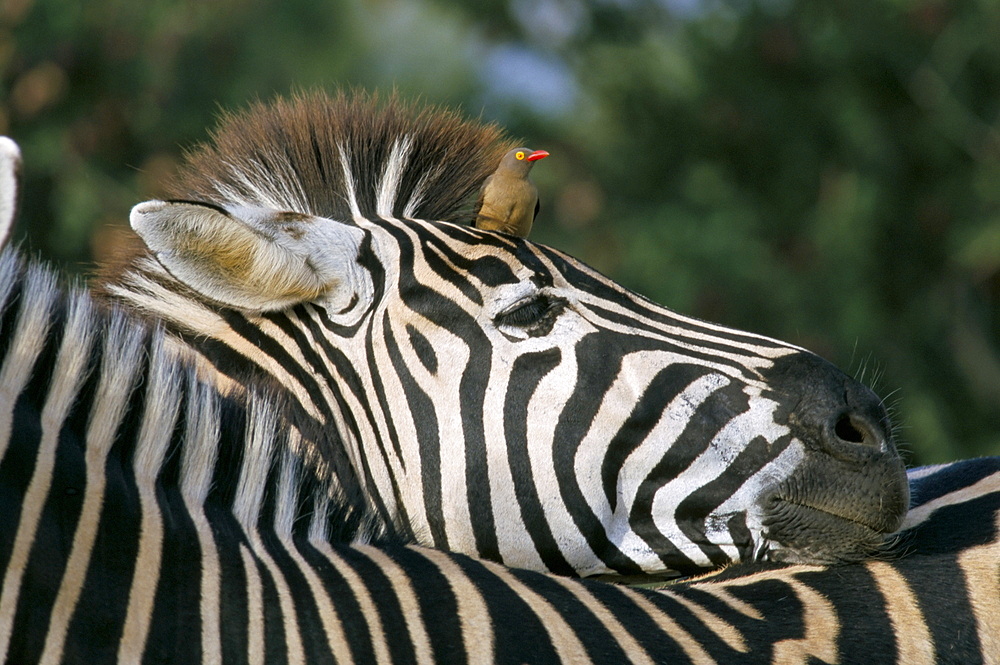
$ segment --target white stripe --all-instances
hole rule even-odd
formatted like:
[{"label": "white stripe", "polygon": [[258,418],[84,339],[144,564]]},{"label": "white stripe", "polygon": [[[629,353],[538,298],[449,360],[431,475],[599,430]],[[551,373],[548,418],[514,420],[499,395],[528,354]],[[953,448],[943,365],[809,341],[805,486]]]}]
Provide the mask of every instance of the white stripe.
[{"label": "white stripe", "polygon": [[7,307],[12,304],[9,300],[17,275],[21,269],[21,261],[17,252],[8,248],[0,248],[0,315],[3,315]]},{"label": "white stripe", "polygon": [[56,296],[55,279],[49,272],[33,266],[27,270],[22,286],[21,303],[12,339],[0,371],[0,460],[4,456],[11,437],[13,411],[17,398],[24,389],[48,335],[51,323],[50,312]]},{"label": "white stripe", "polygon": [[907,513],[900,531],[904,531],[914,528],[931,517],[934,512],[940,508],[947,507],[971,500],[975,500],[988,493],[1000,491],[1000,471],[983,478],[971,486],[963,487],[920,505]]},{"label": "white stripe", "polygon": [[938,662],[935,651],[935,643],[921,609],[919,601],[903,574],[889,563],[880,561],[871,561],[864,564],[872,575],[878,593],[882,596],[883,606],[890,621],[897,648],[897,665],[933,665]]},{"label": "white stripe", "polygon": [[272,463],[277,425],[275,415],[258,396],[251,396],[245,447],[242,466],[233,507],[233,513],[247,535],[251,550],[271,576],[277,592],[284,628],[288,662],[293,663],[305,663],[305,655],[298,627],[295,605],[287,582],[283,574],[261,541],[258,524],[269,471]]},{"label": "white stripe", "polygon": [[[240,544],[240,553],[246,575],[247,609],[248,623],[247,648],[247,660],[250,665],[264,665],[265,646],[263,596],[263,589],[256,560],[252,553],[244,545]],[[209,662],[220,662],[218,661],[205,661]]]},{"label": "white stripe", "polygon": [[411,138],[407,135],[395,140],[382,177],[380,182],[376,205],[376,215],[387,218],[392,217],[396,198],[401,181],[407,165],[408,156],[412,146]]},{"label": "white stripe", "polygon": [[402,217],[408,219],[412,219],[416,214],[418,208],[423,202],[425,191],[430,181],[439,177],[442,169],[442,165],[438,164],[433,167],[426,170],[421,176],[413,190],[409,199],[402,212]]},{"label": "white stripe", "polygon": [[19,148],[15,142],[7,137],[0,136],[0,247],[5,246],[13,226],[17,209],[19,176],[21,161],[21,154]]},{"label": "white stripe", "polygon": [[[23,576],[27,569],[30,552],[36,536],[44,506],[51,487],[60,430],[86,376],[86,368],[91,349],[93,330],[92,310],[89,298],[77,297],[71,301],[69,315],[53,372],[53,378],[41,416],[42,431],[32,477],[22,502],[22,510],[9,561],[5,570],[0,601],[0,654],[7,653]],[[39,340],[22,340],[18,337],[38,333],[41,325],[36,316],[25,322],[28,313],[36,313],[48,320],[47,303],[39,303],[44,306],[37,312],[22,309],[14,345],[24,351],[24,346],[35,347],[30,342],[40,343],[45,339],[44,328]],[[24,307],[32,307],[33,303],[27,300]],[[5,389],[18,387],[3,384]],[[28,378],[26,374],[17,378]]]},{"label": "white stripe", "polygon": [[[704,331],[703,333],[694,332],[682,327],[665,326],[662,322],[645,321],[652,327],[672,331],[682,337],[692,337],[716,341],[745,349],[752,354],[757,354],[769,358],[775,358],[805,350],[786,342],[761,335],[685,316],[649,300],[645,297],[627,290],[616,282],[601,274],[572,256],[551,248],[546,248],[565,259],[576,268],[598,282],[603,284],[640,308],[654,312],[660,316],[671,318],[685,325]],[[749,342],[739,342],[714,336],[713,331],[725,335],[737,335],[748,340],[760,340],[759,346]],[[562,272],[553,267],[544,257],[538,257],[558,274]],[[600,302],[615,307],[611,301],[601,300]],[[532,248],[536,255],[541,254],[538,249]],[[634,312],[626,314],[635,318]],[[627,312],[623,309],[618,311]]]},{"label": "white stripe", "polygon": [[[693,615],[722,640],[733,650],[742,653],[747,653],[749,649],[739,630],[730,623],[682,594],[670,596],[680,604],[687,608]],[[704,590],[699,586],[699,590]]]},{"label": "white stripe", "polygon": [[[994,538],[992,542],[968,548],[957,557],[965,583],[964,590],[975,618],[976,629],[985,663],[989,665],[1000,665],[1000,614],[997,610],[1000,605],[1000,589],[997,584],[997,563],[1000,552],[1000,543]],[[1000,530],[1000,514],[994,513],[993,520],[993,534]]]},{"label": "white stripe", "polygon": [[362,220],[363,216],[360,210],[357,200],[354,177],[350,167],[350,157],[349,148],[342,144],[338,146],[338,152],[344,176],[345,195],[347,199],[353,217],[355,221]]},{"label": "white stripe", "polygon": [[511,570],[493,562],[482,561],[481,564],[496,576],[530,607],[533,613],[537,616],[561,662],[579,664],[593,662],[574,628],[567,623],[558,609],[551,604],[546,598],[533,590],[515,577]]},{"label": "white stripe", "polygon": [[906,473],[909,481],[923,479],[951,466],[952,465],[948,463],[919,467],[907,470]]},{"label": "white stripe", "polygon": [[[643,595],[634,590],[624,587],[616,587],[619,591],[639,607],[659,627],[663,634],[669,636],[685,653],[693,665],[719,665],[707,652],[702,645],[682,626]],[[668,591],[661,591],[660,594],[676,599],[676,595]]]},{"label": "white stripe", "polygon": [[[201,554],[200,604],[202,661],[206,663],[221,662],[221,602],[220,597],[221,571],[219,558],[211,528],[204,512],[204,505],[210,489],[217,457],[220,425],[216,397],[204,384],[196,383],[193,376],[189,374],[185,434],[181,462],[180,490],[183,501],[194,526]],[[165,352],[158,349],[157,355]]]},{"label": "white stripe", "polygon": [[653,665],[653,660],[646,651],[604,604],[599,601],[577,580],[555,576],[550,579],[560,584],[573,594],[604,626],[627,656],[631,663]]},{"label": "white stripe", "polygon": [[391,665],[392,661],[386,638],[386,634],[376,604],[362,578],[345,560],[334,551],[327,541],[312,541],[313,546],[330,561],[336,570],[344,579],[352,591],[361,611],[361,618],[366,622],[371,639],[371,644],[375,657],[375,662],[380,665]]},{"label": "white stripe", "polygon": [[[280,541],[305,578],[316,605],[326,638],[327,643],[336,662],[343,664],[350,664],[354,662],[348,643],[343,623],[324,583],[315,569],[305,561],[292,539],[291,530],[278,532]],[[327,540],[326,526],[328,503],[325,497],[316,497],[308,538],[311,543],[315,537],[322,540]]]},{"label": "white stripe", "polygon": [[[619,470],[618,502],[613,511],[603,490],[598,473],[608,452],[607,441],[608,433],[620,430],[629,414],[620,412],[619,404],[632,402],[648,388],[648,383],[636,386],[634,377],[641,376],[648,382],[655,376],[640,370],[650,362],[648,354],[638,353],[624,357],[619,377],[607,392],[587,434],[578,448],[574,462],[577,483],[594,513],[607,527],[609,540],[618,545],[620,551],[638,564],[659,567],[662,563],[646,542],[634,532],[630,523],[630,514],[640,486],[683,432],[696,409],[715,392],[728,383],[728,379],[718,374],[710,374],[697,378],[675,397],[662,412],[658,421],[643,442],[633,450]],[[702,551],[678,527],[674,519],[676,504],[685,499],[693,488],[677,487],[672,497],[674,505],[659,507],[665,511],[655,523],[658,529],[687,555],[706,565],[712,564]],[[579,570],[583,575],[606,571],[602,570]],[[663,500],[659,497],[672,498],[661,491],[657,491],[656,500]],[[702,476],[699,484],[711,481],[714,476]]]},{"label": "white stripe", "polygon": [[392,588],[400,607],[417,663],[431,665],[435,662],[426,626],[416,594],[408,574],[382,550],[369,546],[355,546],[355,549],[363,553],[384,572]]},{"label": "white stripe", "polygon": [[139,662],[142,657],[153,612],[153,606],[161,572],[163,539],[163,520],[157,498],[157,480],[169,446],[179,411],[180,386],[174,363],[167,362],[165,355],[158,347],[152,354],[147,386],[145,406],[133,458],[133,470],[137,487],[141,512],[140,537],[127,612],[119,645],[118,662]]},{"label": "white stripe", "polygon": [[419,553],[434,564],[446,578],[457,606],[457,612],[461,627],[462,638],[467,662],[471,665],[487,665],[494,662],[495,633],[489,609],[480,591],[456,563],[453,555],[427,548],[409,547],[414,551]]},{"label": "white stripe", "polygon": [[105,464],[122,419],[128,408],[141,357],[143,337],[122,314],[110,317],[109,330],[104,344],[99,383],[86,434],[86,488],[80,518],[66,566],[66,572],[56,598],[46,643],[40,662],[45,665],[54,665],[60,661],[70,622],[77,604],[90,563],[93,546],[98,530],[104,498],[105,482]]}]

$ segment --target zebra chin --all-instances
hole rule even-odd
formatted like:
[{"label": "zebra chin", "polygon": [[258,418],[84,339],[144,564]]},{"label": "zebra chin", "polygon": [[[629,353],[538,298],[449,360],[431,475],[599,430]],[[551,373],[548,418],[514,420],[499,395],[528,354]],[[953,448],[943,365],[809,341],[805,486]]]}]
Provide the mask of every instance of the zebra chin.
[{"label": "zebra chin", "polygon": [[875,464],[853,472],[827,460],[814,457],[809,459],[793,474],[762,500],[764,536],[768,545],[760,550],[757,557],[781,563],[830,564],[853,562],[876,555],[894,542],[892,535],[901,525],[909,500],[908,483],[900,482],[892,464]]}]

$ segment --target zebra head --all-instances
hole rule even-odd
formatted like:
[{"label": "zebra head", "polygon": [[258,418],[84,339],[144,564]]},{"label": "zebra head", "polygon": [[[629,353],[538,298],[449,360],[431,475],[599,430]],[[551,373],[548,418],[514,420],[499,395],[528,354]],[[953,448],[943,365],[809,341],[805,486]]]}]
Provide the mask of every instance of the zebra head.
[{"label": "zebra head", "polygon": [[881,402],[873,393],[816,356],[790,344],[684,317],[631,292],[571,257],[531,241],[469,228],[466,204],[511,144],[493,127],[463,121],[452,114],[364,97],[327,97],[317,94],[228,116],[209,143],[193,151],[173,191],[178,200],[142,202],[132,211],[132,225],[148,246],[103,279],[99,292],[166,322],[180,346],[193,348],[210,374],[233,387],[271,380],[284,387],[324,433],[315,443],[325,455],[346,455],[379,512],[423,544],[498,560],[510,565],[574,574],[688,572],[752,558],[812,562],[849,561],[873,550],[898,526],[908,504],[907,482]]}]

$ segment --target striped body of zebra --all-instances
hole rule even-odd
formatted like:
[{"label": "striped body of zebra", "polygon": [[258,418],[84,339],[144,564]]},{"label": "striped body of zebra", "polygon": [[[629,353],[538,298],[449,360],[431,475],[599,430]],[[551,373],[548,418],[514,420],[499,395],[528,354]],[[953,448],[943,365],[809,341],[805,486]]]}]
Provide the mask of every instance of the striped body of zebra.
[{"label": "striped body of zebra", "polygon": [[307,443],[349,475],[340,482],[360,485],[382,519],[422,544],[536,570],[585,575],[699,571],[746,559],[822,562],[852,560],[879,548],[906,511],[908,486],[878,397],[811,353],[778,341],[683,317],[632,293],[567,255],[522,239],[469,228],[464,207],[511,144],[494,129],[395,101],[314,95],[229,115],[210,143],[194,151],[173,189],[176,202],[150,201],[134,207],[131,222],[149,247],[106,274],[98,293],[165,325],[175,346],[198,352],[203,370],[224,389],[266,383],[286,391],[299,419],[316,425]]},{"label": "striped body of zebra", "polygon": [[393,533],[370,539],[378,519],[350,500],[351,493],[331,481],[335,475],[281,419],[288,416],[254,391],[226,397],[197,380],[194,369],[166,351],[162,332],[130,321],[119,311],[96,311],[85,294],[59,295],[51,275],[36,267],[26,269],[8,249],[0,255],[0,647],[4,663],[626,663],[950,663],[997,662],[1000,548],[1000,459],[978,460],[920,472],[913,478],[915,503],[892,558],[833,567],[798,565],[777,569],[742,563],[709,577],[653,592],[511,568],[461,555],[405,544]]}]

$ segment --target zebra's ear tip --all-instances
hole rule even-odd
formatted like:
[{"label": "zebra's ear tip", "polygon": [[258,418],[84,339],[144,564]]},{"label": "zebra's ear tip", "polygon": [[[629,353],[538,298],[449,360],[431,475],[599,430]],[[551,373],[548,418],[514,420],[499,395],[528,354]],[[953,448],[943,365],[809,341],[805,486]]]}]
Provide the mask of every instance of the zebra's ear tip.
[{"label": "zebra's ear tip", "polygon": [[130,216],[130,222],[134,229],[137,222],[140,223],[146,217],[161,212],[169,205],[167,202],[158,200],[149,200],[137,204],[131,209]]},{"label": "zebra's ear tip", "polygon": [[0,136],[0,158],[6,161],[12,161],[19,164],[21,160],[21,152],[17,143],[7,136]]},{"label": "zebra's ear tip", "polygon": [[169,222],[183,219],[192,212],[200,216],[207,215],[212,216],[219,214],[225,217],[230,217],[226,211],[213,205],[195,202],[152,199],[136,204],[131,210],[129,217],[130,225],[135,232],[148,241],[147,234],[163,231],[170,227]]},{"label": "zebra's ear tip", "polygon": [[20,173],[21,169],[21,151],[16,142],[5,136],[0,136],[0,248],[8,242],[17,214],[18,206]]}]

